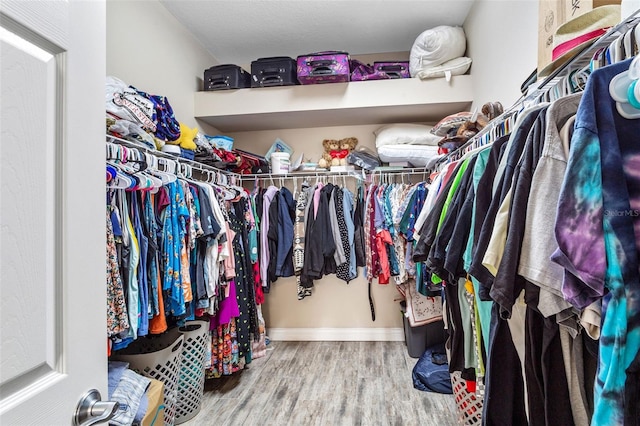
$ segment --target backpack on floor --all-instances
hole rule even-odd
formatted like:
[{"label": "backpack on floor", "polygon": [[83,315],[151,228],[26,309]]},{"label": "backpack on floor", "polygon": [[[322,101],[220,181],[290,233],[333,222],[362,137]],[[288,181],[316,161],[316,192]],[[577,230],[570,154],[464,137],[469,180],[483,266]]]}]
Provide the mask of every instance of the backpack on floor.
[{"label": "backpack on floor", "polygon": [[429,347],[419,359],[413,369],[412,375],[414,388],[419,390],[447,394],[453,394],[451,381],[444,344],[440,344]]}]

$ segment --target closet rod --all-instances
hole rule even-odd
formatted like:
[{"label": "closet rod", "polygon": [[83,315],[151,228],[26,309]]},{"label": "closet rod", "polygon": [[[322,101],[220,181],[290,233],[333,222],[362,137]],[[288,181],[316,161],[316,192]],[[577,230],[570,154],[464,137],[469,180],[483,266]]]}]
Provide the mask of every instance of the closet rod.
[{"label": "closet rod", "polygon": [[239,175],[241,180],[246,181],[261,179],[292,179],[302,177],[325,177],[329,178],[334,177],[353,177],[360,180],[366,180],[366,176],[407,174],[410,175],[429,174],[429,170],[423,167],[417,168],[396,168],[368,170],[334,171],[296,171],[285,174],[274,174],[270,173],[256,174],[245,174]]},{"label": "closet rod", "polygon": [[[492,120],[479,132],[457,149],[447,154],[442,158],[436,162],[435,168],[453,157],[463,155],[464,150],[476,142],[499,124],[503,122],[510,116],[522,108],[526,103],[534,100],[546,91],[553,87],[558,81],[566,76],[569,68],[582,63],[584,67],[589,63],[594,52],[612,42],[613,38],[618,36],[623,33],[634,25],[640,22],[640,8],[626,19],[608,31],[593,43],[582,47],[578,53],[571,59],[563,64],[555,70],[547,77],[529,94],[520,96],[517,101],[513,104],[500,115]],[[584,58],[588,58],[587,62]]]},{"label": "closet rod", "polygon": [[173,155],[160,151],[151,149],[142,144],[127,140],[112,135],[106,134],[106,141],[123,146],[140,150],[154,156],[165,158],[181,163],[188,164],[193,168],[200,171],[205,172],[221,173],[231,178],[241,180],[241,175],[236,173],[223,170],[216,168],[200,162],[191,160]]}]

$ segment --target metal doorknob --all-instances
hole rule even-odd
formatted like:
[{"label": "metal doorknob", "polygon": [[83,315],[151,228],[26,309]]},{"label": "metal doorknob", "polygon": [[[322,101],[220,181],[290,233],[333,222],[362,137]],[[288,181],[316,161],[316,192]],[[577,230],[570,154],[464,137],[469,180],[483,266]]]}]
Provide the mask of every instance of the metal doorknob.
[{"label": "metal doorknob", "polygon": [[119,402],[101,401],[101,396],[98,390],[94,389],[91,389],[82,397],[77,406],[73,421],[73,426],[88,426],[105,422],[114,417],[119,409]]}]

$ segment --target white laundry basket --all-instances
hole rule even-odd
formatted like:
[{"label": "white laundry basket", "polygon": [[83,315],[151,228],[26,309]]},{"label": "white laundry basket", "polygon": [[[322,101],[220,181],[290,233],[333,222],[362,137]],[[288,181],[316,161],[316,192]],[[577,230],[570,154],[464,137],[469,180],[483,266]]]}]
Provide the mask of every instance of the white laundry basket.
[{"label": "white laundry basket", "polygon": [[205,380],[205,363],[211,340],[209,329],[209,323],[206,321],[197,320],[195,321],[188,321],[184,326],[179,328],[180,333],[184,336],[184,343],[182,347],[182,358],[178,384],[178,398],[175,423],[178,424],[188,421],[197,415],[200,410],[203,397]]},{"label": "white laundry basket", "polygon": [[176,328],[159,335],[153,335],[139,338],[124,349],[114,353],[110,359],[128,362],[131,369],[144,376],[161,381],[164,385],[164,424],[170,426],[174,425],[178,399],[178,384],[181,371],[182,359],[182,348],[185,337]]}]

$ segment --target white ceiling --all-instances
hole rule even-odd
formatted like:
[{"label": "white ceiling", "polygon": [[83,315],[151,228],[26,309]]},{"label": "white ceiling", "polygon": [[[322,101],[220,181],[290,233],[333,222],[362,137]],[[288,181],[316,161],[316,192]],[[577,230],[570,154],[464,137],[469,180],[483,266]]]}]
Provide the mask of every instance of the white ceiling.
[{"label": "white ceiling", "polygon": [[415,39],[421,32],[439,25],[462,25],[474,0],[287,0],[161,0],[162,4],[185,26],[220,63],[247,64],[260,57],[281,56],[295,57],[299,55],[326,50],[343,50],[353,55],[409,51]]}]

